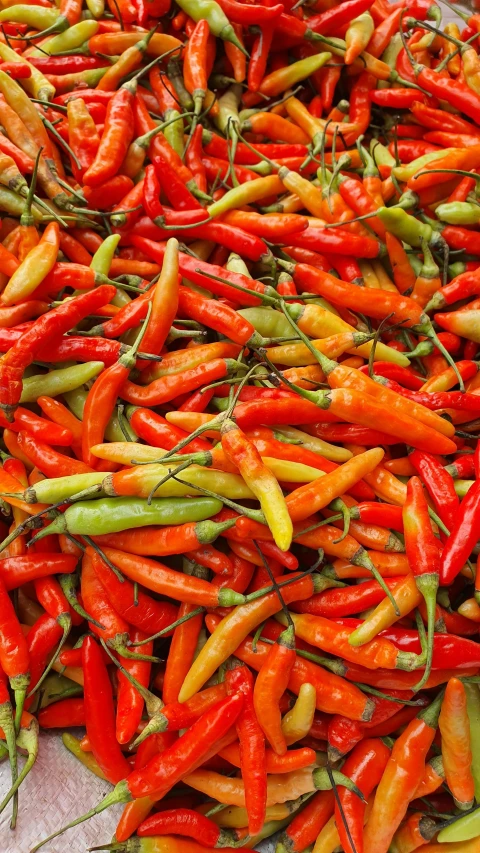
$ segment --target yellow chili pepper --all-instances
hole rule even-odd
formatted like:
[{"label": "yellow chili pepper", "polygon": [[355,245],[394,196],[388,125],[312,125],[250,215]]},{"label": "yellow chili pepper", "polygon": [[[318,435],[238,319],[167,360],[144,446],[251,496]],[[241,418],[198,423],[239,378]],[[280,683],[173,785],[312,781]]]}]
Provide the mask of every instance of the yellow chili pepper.
[{"label": "yellow chili pepper", "polygon": [[256,448],[233,420],[227,419],[222,423],[221,434],[222,446],[229,460],[237,466],[247,485],[258,499],[268,525],[272,533],[274,540],[278,547],[285,551],[290,547],[293,535],[293,527],[282,490],[276,478],[264,464]]},{"label": "yellow chili pepper", "polygon": [[367,11],[352,20],[349,25],[345,36],[345,40],[347,48],[344,59],[346,65],[352,64],[355,60],[367,47],[374,30],[375,26],[373,19],[369,12]]},{"label": "yellow chili pepper", "polygon": [[399,615],[396,614],[390,599],[386,597],[369,615],[364,621],[349,637],[349,643],[356,647],[368,642],[378,635],[381,631],[389,627],[397,621],[410,613],[421,604],[423,598],[417,587],[414,576],[409,573],[395,589],[392,594],[397,604]]},{"label": "yellow chili pepper", "polygon": [[1,296],[2,303],[6,305],[13,305],[24,300],[37,288],[52,269],[56,261],[59,248],[59,226],[57,222],[51,222],[46,228],[38,244],[31,250],[11,277]]},{"label": "yellow chili pepper", "polygon": [[307,736],[312,725],[316,706],[316,692],[315,687],[311,684],[306,682],[301,685],[297,699],[294,706],[282,719],[282,729],[287,745],[293,744]]}]

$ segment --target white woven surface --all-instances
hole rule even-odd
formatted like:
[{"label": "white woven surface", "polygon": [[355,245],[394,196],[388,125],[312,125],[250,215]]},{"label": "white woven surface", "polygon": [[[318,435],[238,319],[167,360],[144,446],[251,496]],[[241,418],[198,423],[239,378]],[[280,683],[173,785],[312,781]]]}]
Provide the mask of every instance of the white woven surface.
[{"label": "white woven surface", "polygon": [[[111,790],[111,785],[97,778],[82,766],[63,746],[60,734],[42,733],[38,760],[20,790],[17,830],[11,831],[9,827],[11,808],[7,808],[0,818],[0,850],[4,853],[27,853],[41,839],[93,807]],[[85,853],[88,847],[111,841],[122,807],[114,807],[41,848],[47,853]],[[8,761],[0,766],[0,790],[3,796],[10,786]]]}]

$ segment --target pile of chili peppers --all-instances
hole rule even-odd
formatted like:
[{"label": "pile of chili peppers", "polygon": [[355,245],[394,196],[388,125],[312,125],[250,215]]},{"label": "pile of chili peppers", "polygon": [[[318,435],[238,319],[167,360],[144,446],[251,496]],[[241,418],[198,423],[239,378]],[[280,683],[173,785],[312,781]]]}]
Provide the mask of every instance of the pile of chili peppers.
[{"label": "pile of chili peppers", "polygon": [[[261,0],[68,0],[21,3],[0,2],[0,511],[0,753],[11,773],[0,809],[10,808],[15,829],[20,785],[36,761],[40,729],[63,729],[63,743],[87,769],[115,786],[93,810],[38,843],[34,850],[116,803],[125,805],[113,842],[93,849],[126,853],[202,853],[213,848],[253,848],[274,834],[277,853],[412,853],[478,853],[480,846],[480,200],[480,15],[459,13],[465,25],[441,24],[445,0],[343,0]],[[67,731],[84,726],[82,741]]]}]

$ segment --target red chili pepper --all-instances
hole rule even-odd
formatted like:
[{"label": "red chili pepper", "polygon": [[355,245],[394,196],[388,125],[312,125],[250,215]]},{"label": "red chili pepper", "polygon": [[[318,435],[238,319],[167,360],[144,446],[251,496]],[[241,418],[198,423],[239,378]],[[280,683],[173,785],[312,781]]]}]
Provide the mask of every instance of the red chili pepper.
[{"label": "red chili pepper", "polygon": [[451,476],[447,473],[438,459],[432,455],[415,449],[409,455],[409,459],[423,481],[429,493],[438,514],[448,529],[452,528],[459,503]]},{"label": "red chili pepper", "polygon": [[[127,674],[119,670],[117,677],[118,681],[116,716],[116,738],[119,744],[128,744],[134,736],[140,723],[144,707],[144,699],[134,683],[129,680]],[[120,657],[120,661],[126,673],[134,678],[142,686],[147,689],[150,681],[151,667],[151,662]],[[141,631],[137,630],[132,632],[131,639],[133,643],[145,640],[147,636]],[[153,649],[153,641],[142,645],[143,654],[152,655]]]},{"label": "red chili pepper", "polygon": [[65,728],[81,726],[85,726],[86,721],[85,716],[84,699],[83,698],[71,698],[58,701],[39,711],[38,716],[38,720],[41,727],[45,729],[56,728]]},{"label": "red chili pepper", "polygon": [[13,557],[8,557],[0,561],[0,577],[8,591],[15,589],[23,585],[41,578],[46,578],[54,574],[69,574],[75,571],[76,565],[76,560],[73,556],[55,553],[43,553],[34,554],[30,553]]},{"label": "red chili pepper", "polygon": [[115,294],[115,288],[104,284],[91,293],[84,294],[68,301],[37,320],[30,328],[11,348],[2,360],[0,371],[0,407],[9,421],[13,421],[13,415],[20,398],[22,387],[22,379],[24,371],[36,357],[41,348],[47,346],[99,307],[108,303]]},{"label": "red chili pepper", "polygon": [[267,792],[267,772],[265,742],[265,737],[256,715],[254,703],[254,685],[253,676],[246,666],[240,666],[228,671],[226,676],[227,692],[231,693],[238,692],[244,695],[244,706],[236,722],[236,728],[240,744],[240,767],[243,778],[249,780],[245,790],[245,799],[248,817],[249,834],[254,835],[259,832],[264,823],[265,819]]},{"label": "red chili pepper", "polygon": [[15,696],[16,711],[15,716],[16,727],[19,727],[24,704],[30,679],[29,672],[30,661],[27,643],[24,637],[22,630],[3,580],[0,579],[0,619],[2,626],[2,631],[0,635],[0,666],[7,676]]},{"label": "red chili pepper", "polygon": [[130,768],[121,751],[115,735],[115,716],[111,683],[108,676],[108,672],[98,644],[92,637],[87,636],[82,645],[82,663],[84,675],[84,703],[86,728],[93,754],[97,762],[108,779],[115,784],[129,775]]},{"label": "red chili pepper", "polygon": [[134,585],[125,577],[121,582],[114,572],[97,553],[92,552],[92,563],[94,571],[108,599],[115,610],[124,620],[149,636],[163,630],[178,619],[178,609],[169,602],[156,600],[139,588],[136,595]]},{"label": "red chili pepper", "polygon": [[[359,788],[364,796],[368,797],[381,780],[390,757],[390,752],[387,746],[380,740],[369,738],[358,744],[346,761],[342,770]],[[338,831],[345,853],[360,853],[363,849],[363,827],[365,811],[365,806],[356,794],[343,787],[338,791],[339,803],[335,803],[335,816]]]},{"label": "red chili pepper", "polygon": [[450,585],[461,569],[473,549],[478,533],[478,525],[480,517],[480,481],[477,480],[470,489],[460,506],[455,516],[454,522],[444,547],[441,560],[440,575],[440,585]]}]

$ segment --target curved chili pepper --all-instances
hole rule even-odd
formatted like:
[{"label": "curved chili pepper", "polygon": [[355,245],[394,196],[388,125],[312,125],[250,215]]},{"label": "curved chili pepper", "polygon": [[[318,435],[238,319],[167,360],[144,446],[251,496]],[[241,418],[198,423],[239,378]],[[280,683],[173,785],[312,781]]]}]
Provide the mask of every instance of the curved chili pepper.
[{"label": "curved chili pepper", "polygon": [[458,807],[463,810],[468,810],[474,798],[474,782],[471,770],[470,730],[465,689],[461,681],[453,677],[447,684],[439,718],[439,727],[442,739],[442,755],[446,779],[453,796]]}]

